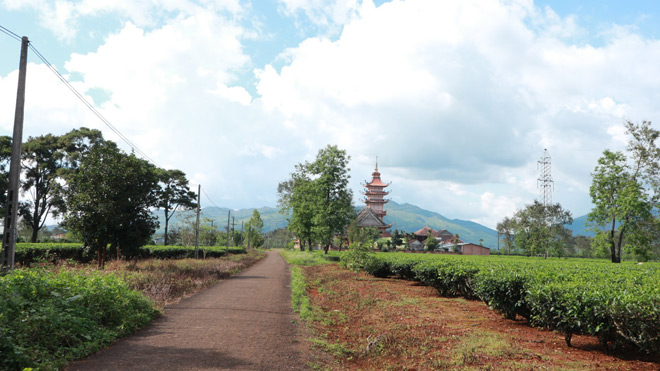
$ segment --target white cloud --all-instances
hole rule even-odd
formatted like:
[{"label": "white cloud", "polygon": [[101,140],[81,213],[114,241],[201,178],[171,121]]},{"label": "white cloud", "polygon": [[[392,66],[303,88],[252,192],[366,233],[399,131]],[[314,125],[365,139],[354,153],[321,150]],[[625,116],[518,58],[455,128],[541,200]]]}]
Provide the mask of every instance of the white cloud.
[{"label": "white cloud", "polygon": [[151,28],[158,27],[163,19],[167,19],[169,14],[174,13],[184,16],[188,16],[208,12],[220,13],[225,12],[235,15],[241,15],[243,10],[239,0],[223,0],[205,1],[183,0],[161,0],[145,1],[123,0],[82,0],[78,1],[58,0],[54,1],[42,0],[4,0],[3,4],[8,10],[29,9],[37,12],[41,22],[41,26],[51,31],[61,40],[70,41],[77,35],[81,18],[98,17],[114,14],[143,28],[147,27]]},{"label": "white cloud", "polygon": [[[578,216],[588,212],[590,174],[604,148],[623,149],[622,120],[657,120],[660,80],[656,62],[660,57],[660,41],[645,39],[630,28],[617,26],[602,35],[603,45],[572,42],[587,32],[574,17],[560,17],[549,8],[539,8],[530,0],[417,0],[395,1],[375,7],[371,1],[282,0],[283,13],[306,17],[321,30],[292,49],[283,50],[278,65],[255,65],[245,40],[254,37],[255,30],[240,23],[245,11],[239,1],[199,2],[176,0],[149,2],[91,1],[59,2],[62,10],[49,27],[64,39],[75,35],[83,21],[109,12],[125,21],[92,53],[71,55],[65,69],[83,76],[77,85],[84,93],[100,89],[108,94],[101,111],[144,151],[163,166],[179,168],[205,187],[221,206],[237,207],[274,205],[277,182],[286,179],[296,163],[312,159],[326,144],[336,144],[352,155],[352,187],[358,196],[359,183],[372,173],[376,155],[384,179],[393,181],[391,198],[437,211],[451,218],[475,220],[490,226],[538,196],[536,162],[546,147],[552,155],[555,198]],[[28,76],[29,116],[38,120],[30,129],[37,134],[98,123],[40,66],[32,66]],[[43,8],[43,14],[55,10],[55,3],[36,0],[22,3],[5,0],[5,8]],[[15,100],[15,73],[0,79],[0,101]],[[254,69],[257,95],[241,77]],[[3,109],[0,114],[5,131],[14,119]],[[256,2],[249,11],[259,11]]]}]

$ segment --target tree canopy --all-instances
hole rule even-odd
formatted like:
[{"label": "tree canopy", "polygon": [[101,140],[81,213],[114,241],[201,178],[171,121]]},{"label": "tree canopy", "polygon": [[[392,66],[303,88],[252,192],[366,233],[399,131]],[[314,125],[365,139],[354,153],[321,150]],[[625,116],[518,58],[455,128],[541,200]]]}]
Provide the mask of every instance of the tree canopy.
[{"label": "tree canopy", "polygon": [[81,236],[85,245],[97,250],[99,267],[104,265],[107,245],[111,244],[129,256],[134,249],[147,243],[158,226],[149,209],[157,205],[156,186],[158,180],[155,167],[146,161],[120,151],[114,143],[106,142],[92,148],[88,154],[81,160],[79,170],[69,176],[68,187],[66,194],[67,208],[63,224]]},{"label": "tree canopy", "polygon": [[301,240],[301,249],[306,240],[310,249],[313,241],[321,243],[327,253],[335,234],[342,233],[354,215],[354,209],[352,203],[352,192],[348,187],[348,182],[350,178],[348,165],[350,158],[344,150],[340,150],[335,146],[329,145],[319,151],[314,162],[297,165],[289,180],[282,182],[278,185],[278,203],[282,213],[290,215],[289,220],[289,229],[295,233]]},{"label": "tree canopy", "polygon": [[165,226],[164,227],[164,245],[168,245],[168,229],[170,220],[174,214],[179,208],[190,209],[196,207],[196,194],[189,189],[188,179],[183,171],[174,169],[169,170],[161,169],[157,169],[158,181],[158,187],[156,195],[158,200],[157,205],[159,208],[163,209],[165,218],[164,219]]},{"label": "tree canopy", "polygon": [[656,143],[660,132],[652,128],[650,122],[645,121],[638,125],[627,120],[625,124],[627,133],[630,137],[626,152],[605,150],[592,174],[593,180],[590,193],[594,207],[589,214],[588,221],[592,230],[597,234],[593,241],[597,248],[605,248],[609,250],[612,262],[620,263],[624,248],[641,260],[647,260],[650,256],[654,241],[658,240],[660,231],[658,218],[653,215],[653,210],[657,210],[660,199],[660,150]]},{"label": "tree canopy", "polygon": [[498,232],[504,236],[505,246],[509,252],[515,247],[523,251],[526,256],[538,255],[549,256],[563,256],[565,247],[569,242],[571,232],[564,225],[573,223],[573,219],[570,211],[563,209],[560,204],[544,205],[537,200],[517,211],[511,218],[506,218],[497,225]]}]

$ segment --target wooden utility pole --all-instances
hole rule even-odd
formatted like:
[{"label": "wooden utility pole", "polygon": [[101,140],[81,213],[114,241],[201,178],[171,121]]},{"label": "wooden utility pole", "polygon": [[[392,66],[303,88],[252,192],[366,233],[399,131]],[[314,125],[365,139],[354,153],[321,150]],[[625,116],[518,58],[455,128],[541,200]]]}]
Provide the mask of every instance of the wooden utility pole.
[{"label": "wooden utility pole", "polygon": [[27,56],[29,42],[28,38],[24,36],[22,41],[19,65],[19,70],[17,94],[14,126],[13,131],[11,159],[10,164],[6,211],[4,222],[4,228],[2,246],[2,253],[0,258],[2,271],[8,271],[14,269],[15,255],[16,231],[18,204],[18,197],[20,181],[20,164],[22,148],[22,138],[24,114]]},{"label": "wooden utility pole", "polygon": [[227,229],[227,239],[226,243],[227,253],[228,255],[229,249],[229,238],[230,228],[229,230],[230,222],[230,210],[228,210],[228,214]]},{"label": "wooden utility pole", "polygon": [[235,221],[235,217],[232,216],[232,218],[231,239],[232,246],[235,246],[234,239],[233,241],[234,233]]},{"label": "wooden utility pole", "polygon": [[201,185],[198,185],[198,197],[197,202],[198,200],[197,210],[196,221],[195,242],[195,247],[194,256],[196,260],[199,256],[199,228],[200,212],[201,190]]},{"label": "wooden utility pole", "polygon": [[251,224],[248,224],[248,228],[247,235],[248,233],[247,240],[247,247],[249,250],[250,246]]}]

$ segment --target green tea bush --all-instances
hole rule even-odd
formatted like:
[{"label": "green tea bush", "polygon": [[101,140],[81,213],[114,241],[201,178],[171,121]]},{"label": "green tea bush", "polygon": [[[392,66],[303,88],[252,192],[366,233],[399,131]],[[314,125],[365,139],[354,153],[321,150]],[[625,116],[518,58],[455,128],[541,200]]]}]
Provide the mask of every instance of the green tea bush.
[{"label": "green tea bush", "polygon": [[10,370],[19,370],[27,367],[49,369],[62,367],[68,360],[79,358],[98,350],[115,339],[132,332],[152,320],[157,313],[152,307],[150,301],[137,292],[129,289],[123,281],[115,276],[96,273],[88,275],[66,271],[55,273],[32,269],[18,269],[0,278],[0,363],[0,368]]},{"label": "green tea bush", "polygon": [[[194,256],[195,246],[175,246],[149,245],[141,248],[143,257],[149,257],[163,259],[178,259],[193,258]],[[227,247],[221,246],[199,246],[199,256],[213,258],[225,256],[229,250],[229,254],[244,254],[247,252],[245,248],[240,246]]]},{"label": "green tea bush", "polygon": [[420,281],[434,288],[443,296],[462,296],[468,298],[479,298],[511,320],[518,315],[527,318],[530,324],[562,332],[569,346],[573,334],[584,334],[597,336],[604,345],[633,345],[649,353],[660,353],[660,264],[637,265],[629,263],[615,264],[592,260],[571,260],[468,256],[388,253],[375,255],[363,268],[375,276],[394,275]]},{"label": "green tea bush", "polygon": [[94,259],[95,252],[91,252],[84,248],[82,244],[78,243],[17,243],[15,253],[15,262],[23,266],[28,266],[33,263],[42,261],[53,262],[70,259],[79,262],[88,262]]},{"label": "green tea bush", "polygon": [[[16,245],[15,261],[22,266],[29,266],[34,263],[39,262],[56,262],[59,260],[71,260],[82,263],[86,263],[96,259],[96,252],[78,243],[20,243]],[[139,257],[144,258],[176,259],[193,258],[195,248],[192,246],[174,246],[148,245],[140,248]],[[222,246],[199,246],[199,253],[200,257],[221,257],[227,254],[227,248]],[[246,249],[240,246],[228,248],[229,254],[242,254],[246,253]]]}]

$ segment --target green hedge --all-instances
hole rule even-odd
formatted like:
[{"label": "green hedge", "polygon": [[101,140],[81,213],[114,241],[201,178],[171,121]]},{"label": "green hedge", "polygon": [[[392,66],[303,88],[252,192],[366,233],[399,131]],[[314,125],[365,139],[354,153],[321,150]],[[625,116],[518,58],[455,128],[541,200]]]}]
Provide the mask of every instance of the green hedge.
[{"label": "green hedge", "polygon": [[405,278],[420,281],[435,288],[442,296],[461,296],[469,298],[480,298],[492,308],[511,319],[519,315],[527,318],[532,325],[559,331],[564,334],[569,345],[573,334],[596,335],[605,346],[609,343],[633,345],[649,353],[660,353],[660,265],[653,263],[638,265],[630,263],[614,264],[602,261],[466,256],[417,255],[398,253],[376,254],[364,269],[368,272],[379,277],[396,275]]},{"label": "green hedge", "polygon": [[[193,258],[194,256],[195,246],[175,246],[149,245],[141,248],[142,250],[146,252],[146,256],[161,259],[174,259]],[[199,246],[199,257],[221,257],[227,254],[227,250],[231,254],[243,254],[248,253],[244,247],[230,247],[228,248],[220,246]]]},{"label": "green hedge", "polygon": [[141,293],[129,289],[121,279],[115,276],[96,273],[89,275],[65,271],[57,274],[35,269],[18,269],[0,278],[0,362],[0,369],[19,370],[27,367],[47,369],[56,369],[64,366],[66,362],[93,353],[117,338],[132,332],[152,320],[157,313],[149,301]]},{"label": "green hedge", "polygon": [[[15,262],[24,266],[28,266],[33,263],[43,261],[53,262],[64,259],[68,259],[84,263],[96,259],[96,251],[92,251],[79,243],[18,243],[16,247],[15,256]],[[190,258],[194,257],[194,247],[150,245],[141,248],[141,257],[146,258],[152,257],[154,258],[171,259]],[[227,250],[226,247],[216,246],[200,246],[200,257],[217,257],[224,256]],[[244,247],[229,247],[229,254],[238,254],[247,253]]]}]

